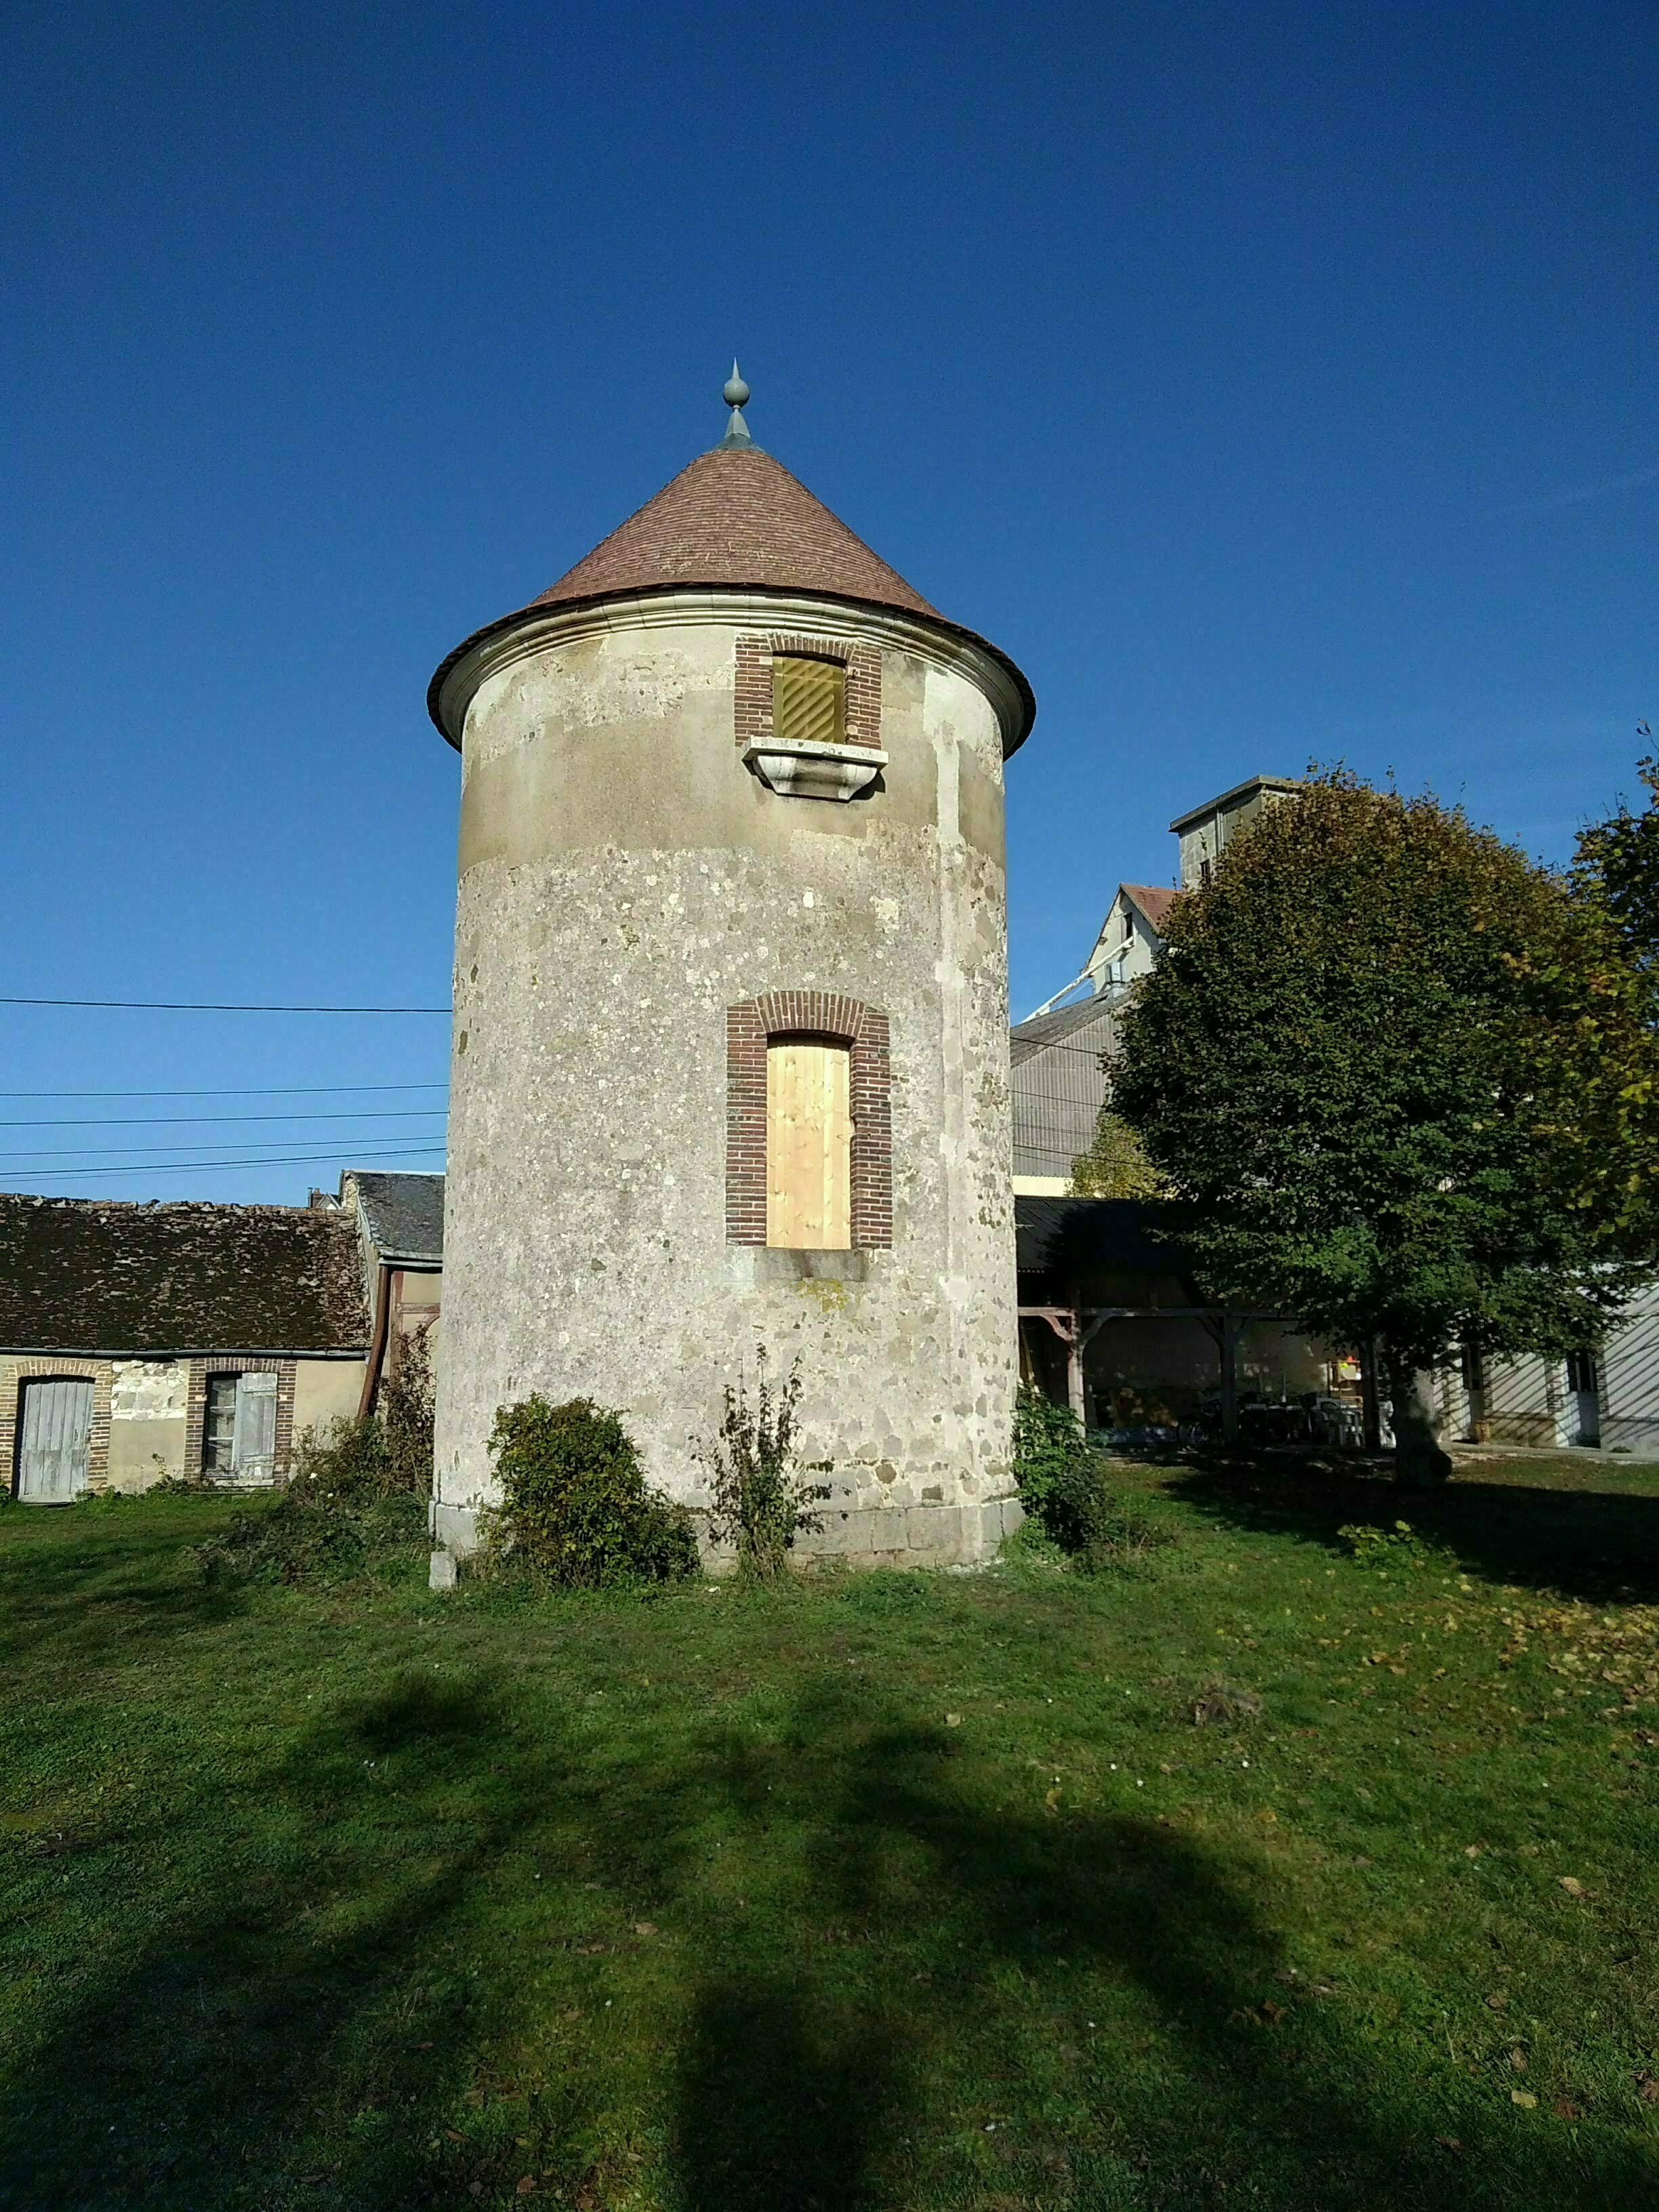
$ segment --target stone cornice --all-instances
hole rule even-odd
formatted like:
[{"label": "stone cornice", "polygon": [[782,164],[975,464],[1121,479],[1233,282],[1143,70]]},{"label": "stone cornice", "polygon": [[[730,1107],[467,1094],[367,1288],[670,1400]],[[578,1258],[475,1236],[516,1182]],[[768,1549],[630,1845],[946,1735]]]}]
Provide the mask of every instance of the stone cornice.
[{"label": "stone cornice", "polygon": [[466,641],[437,672],[428,697],[433,720],[459,750],[470,705],[487,680],[543,651],[610,632],[709,625],[742,629],[806,629],[827,637],[872,643],[904,652],[970,682],[983,694],[999,719],[1006,758],[1024,740],[1036,711],[1029,687],[1012,662],[975,635],[957,626],[862,602],[760,588],[690,585],[591,601],[531,607],[492,625]]}]

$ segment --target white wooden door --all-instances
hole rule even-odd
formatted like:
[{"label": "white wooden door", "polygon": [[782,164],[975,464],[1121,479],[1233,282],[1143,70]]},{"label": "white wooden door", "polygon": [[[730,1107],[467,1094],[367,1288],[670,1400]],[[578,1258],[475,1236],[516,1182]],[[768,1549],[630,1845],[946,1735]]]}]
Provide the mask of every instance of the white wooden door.
[{"label": "white wooden door", "polygon": [[238,1484],[258,1485],[273,1483],[275,1476],[276,1416],[278,1377],[273,1373],[246,1373],[237,1378],[232,1479]]},{"label": "white wooden door", "polygon": [[39,1503],[66,1503],[86,1490],[92,1421],[94,1385],[88,1378],[64,1378],[27,1382],[23,1385],[21,1435],[18,1480],[19,1500]]}]

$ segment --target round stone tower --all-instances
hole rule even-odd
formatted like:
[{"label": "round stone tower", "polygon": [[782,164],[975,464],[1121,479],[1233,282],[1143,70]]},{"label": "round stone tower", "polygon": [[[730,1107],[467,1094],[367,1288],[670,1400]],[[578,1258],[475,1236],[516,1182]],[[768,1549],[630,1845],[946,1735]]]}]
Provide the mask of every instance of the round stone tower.
[{"label": "round stone tower", "polygon": [[487,1440],[498,1407],[535,1392],[620,1409],[655,1483],[695,1506],[707,1496],[693,1445],[716,1430],[723,1395],[765,1348],[775,1378],[799,1360],[805,1459],[832,1462],[822,1529],[800,1547],[871,1561],[951,1562],[979,1557],[1017,1520],[1008,1455],[1017,1347],[1006,939],[1003,764],[1032,725],[1031,689],[1006,655],[937,611],[750,438],[735,366],[727,434],[532,605],[475,633],[441,664],[428,694],[434,721],[463,756],[435,1534],[448,1552],[468,1550],[493,1487]]}]

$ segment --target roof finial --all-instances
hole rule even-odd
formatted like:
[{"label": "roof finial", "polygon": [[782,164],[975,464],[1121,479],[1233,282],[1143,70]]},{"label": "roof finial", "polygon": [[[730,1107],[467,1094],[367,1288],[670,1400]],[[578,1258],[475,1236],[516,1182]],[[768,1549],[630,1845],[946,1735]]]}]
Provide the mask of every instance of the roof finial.
[{"label": "roof finial", "polygon": [[742,412],[750,396],[750,389],[741,375],[735,356],[731,376],[723,386],[723,397],[732,411],[723,444],[729,446],[751,446],[752,440]]}]

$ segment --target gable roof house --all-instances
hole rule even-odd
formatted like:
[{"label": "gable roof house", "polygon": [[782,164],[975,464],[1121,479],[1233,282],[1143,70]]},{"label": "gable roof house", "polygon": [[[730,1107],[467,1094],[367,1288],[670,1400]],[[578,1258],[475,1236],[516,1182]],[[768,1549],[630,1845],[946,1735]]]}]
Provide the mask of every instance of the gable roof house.
[{"label": "gable roof house", "polygon": [[351,1169],[343,1172],[337,1195],[313,1189],[309,1202],[313,1210],[344,1214],[355,1225],[365,1300],[373,1319],[359,1411],[373,1412],[382,1379],[396,1367],[410,1337],[424,1338],[435,1364],[441,1307],[445,1178],[443,1171],[380,1171]]},{"label": "gable roof house", "polygon": [[256,1486],[285,1478],[297,1431],[358,1407],[370,1326],[354,1224],[346,1216],[295,1207],[44,1198],[0,1194],[0,1468],[13,1496],[25,1502],[64,1503],[88,1490],[140,1491],[167,1475]]},{"label": "gable roof house", "polygon": [[1179,882],[1165,887],[1120,883],[1084,969],[1012,1030],[1015,1133],[1014,1187],[1017,1196],[1063,1196],[1070,1191],[1073,1161],[1090,1149],[1108,1086],[1098,1057],[1117,1042],[1111,1008],[1155,963],[1175,902],[1186,892],[1201,886],[1224,847],[1269,806],[1295,797],[1304,787],[1291,779],[1256,776],[1182,816],[1170,824],[1179,842]]}]

